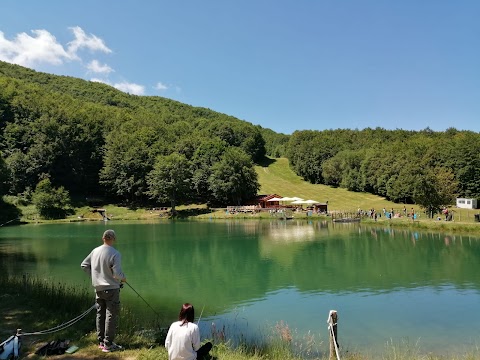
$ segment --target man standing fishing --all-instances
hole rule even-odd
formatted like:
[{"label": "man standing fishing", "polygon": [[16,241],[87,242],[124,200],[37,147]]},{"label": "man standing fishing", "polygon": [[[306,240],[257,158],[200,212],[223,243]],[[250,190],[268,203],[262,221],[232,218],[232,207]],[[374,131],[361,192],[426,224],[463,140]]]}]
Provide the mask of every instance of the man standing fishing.
[{"label": "man standing fishing", "polygon": [[108,352],[117,351],[123,348],[119,345],[114,343],[115,334],[120,310],[120,290],[122,283],[126,282],[126,278],[121,267],[121,254],[112,246],[116,241],[116,233],[112,230],[106,230],[102,238],[103,244],[97,247],[85,258],[81,264],[82,269],[91,276],[91,280],[96,293],[96,305],[97,309],[96,322],[97,336],[99,343],[99,348],[104,352]]}]

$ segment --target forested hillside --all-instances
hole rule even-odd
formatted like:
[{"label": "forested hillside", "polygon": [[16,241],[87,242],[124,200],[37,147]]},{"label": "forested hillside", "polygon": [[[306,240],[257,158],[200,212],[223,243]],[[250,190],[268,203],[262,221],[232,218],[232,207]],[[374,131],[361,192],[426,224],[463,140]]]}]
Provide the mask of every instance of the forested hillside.
[{"label": "forested hillside", "polygon": [[239,203],[255,195],[259,186],[253,164],[265,155],[265,144],[259,127],[233,117],[203,108],[194,107],[160,97],[142,97],[126,94],[107,85],[73,78],[40,73],[18,66],[0,62],[0,144],[3,185],[0,189],[3,194],[20,194],[28,199],[41,180],[48,179],[54,188],[64,187],[73,198],[102,197],[119,202],[133,204],[183,203],[198,202],[221,204]]},{"label": "forested hillside", "polygon": [[287,157],[293,170],[307,181],[360,192],[368,192],[398,203],[416,203],[432,211],[453,203],[455,196],[480,198],[480,134],[451,128],[444,132],[373,129],[353,130],[296,131],[291,135],[281,134],[209,109],[190,106],[167,98],[129,95],[104,84],[42,73],[0,61],[0,195],[14,195],[26,202],[44,199],[37,193],[41,190],[55,193],[59,204],[69,197],[75,200],[98,198],[129,205],[145,205],[203,203],[219,205],[238,204],[255,196],[260,186],[253,164],[261,163],[266,154],[273,157]]},{"label": "forested hillside", "polygon": [[378,129],[311,131],[299,131],[292,134],[288,144],[287,155],[295,172],[311,182],[345,188],[354,191],[368,192],[385,197],[389,200],[396,202],[419,204],[435,212],[440,206],[452,204],[457,195],[474,198],[480,197],[480,134],[468,131],[461,131],[451,128],[444,132],[434,132],[428,129],[419,132],[400,130],[390,131]]}]

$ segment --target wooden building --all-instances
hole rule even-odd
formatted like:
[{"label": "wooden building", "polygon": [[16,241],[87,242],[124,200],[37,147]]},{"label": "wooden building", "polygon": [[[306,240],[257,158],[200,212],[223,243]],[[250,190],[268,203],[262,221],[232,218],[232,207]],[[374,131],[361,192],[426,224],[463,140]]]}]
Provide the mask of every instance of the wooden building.
[{"label": "wooden building", "polygon": [[279,201],[268,201],[271,199],[277,198],[281,198],[281,196],[276,194],[271,194],[267,195],[259,195],[253,199],[249,201],[246,202],[246,205],[256,205],[260,207],[261,208],[278,207],[280,205]]}]

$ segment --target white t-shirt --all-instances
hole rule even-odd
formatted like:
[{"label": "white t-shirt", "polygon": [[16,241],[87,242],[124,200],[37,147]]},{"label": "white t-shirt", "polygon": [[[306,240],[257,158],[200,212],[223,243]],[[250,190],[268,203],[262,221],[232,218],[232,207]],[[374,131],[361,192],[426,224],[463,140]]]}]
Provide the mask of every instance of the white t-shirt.
[{"label": "white t-shirt", "polygon": [[182,325],[182,321],[178,321],[171,324],[165,342],[165,346],[168,352],[169,360],[195,360],[197,357],[196,351],[200,348],[200,334],[198,326],[194,323],[187,322]]}]

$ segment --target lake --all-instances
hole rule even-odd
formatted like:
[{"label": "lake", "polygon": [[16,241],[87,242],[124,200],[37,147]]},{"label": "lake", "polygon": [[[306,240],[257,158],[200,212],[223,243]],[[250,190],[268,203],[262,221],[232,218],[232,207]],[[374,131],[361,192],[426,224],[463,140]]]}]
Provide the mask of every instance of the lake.
[{"label": "lake", "polygon": [[[175,320],[181,304],[188,301],[195,305],[197,318],[202,311],[200,326],[203,335],[210,336],[213,325],[235,341],[244,338],[251,341],[261,333],[266,338],[279,325],[289,328],[294,340],[301,344],[312,336],[328,351],[327,317],[330,310],[338,310],[338,339],[344,351],[371,353],[383,352],[393,343],[408,344],[424,353],[431,352],[439,354],[456,351],[467,352],[480,344],[479,324],[480,320],[480,239],[472,236],[454,236],[437,233],[372,227],[359,224],[335,224],[331,222],[301,220],[279,221],[257,220],[167,221],[155,222],[93,222],[13,226],[0,228],[0,270],[12,274],[27,274],[88,288],[89,280],[80,268],[81,261],[96,246],[100,244],[103,231],[111,227],[117,234],[117,247],[122,254],[122,264],[129,283],[163,318]],[[141,318],[156,316],[129,287],[122,289],[122,303],[132,306]]]}]

